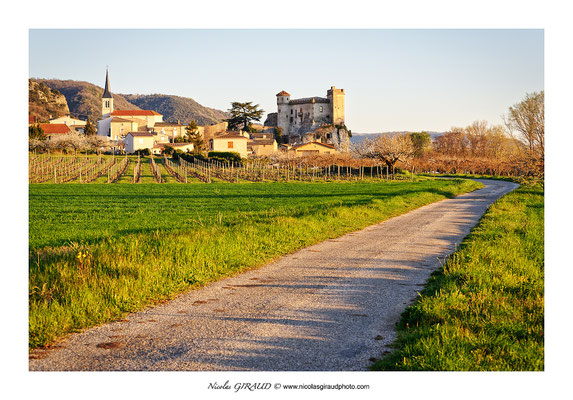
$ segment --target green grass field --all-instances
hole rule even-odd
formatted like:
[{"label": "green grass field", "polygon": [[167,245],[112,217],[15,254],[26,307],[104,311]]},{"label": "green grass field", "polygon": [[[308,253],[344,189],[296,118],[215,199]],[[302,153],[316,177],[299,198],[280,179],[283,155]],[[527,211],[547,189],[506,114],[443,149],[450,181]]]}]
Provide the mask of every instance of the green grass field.
[{"label": "green grass field", "polygon": [[394,345],[396,349],[374,365],[374,370],[453,370],[457,371],[476,370],[503,371],[544,370],[544,190],[539,186],[522,186],[495,203],[441,270],[433,274],[427,286],[421,293],[417,302],[406,310],[398,326],[398,339]]},{"label": "green grass field", "polygon": [[29,196],[30,239],[29,276],[30,295],[29,312],[30,347],[42,346],[69,332],[119,318],[154,302],[170,298],[175,294],[260,265],[309,245],[353,231],[441,199],[479,188],[481,184],[472,181],[424,179],[410,182],[212,184],[208,185],[154,184],[122,185],[30,185]]}]

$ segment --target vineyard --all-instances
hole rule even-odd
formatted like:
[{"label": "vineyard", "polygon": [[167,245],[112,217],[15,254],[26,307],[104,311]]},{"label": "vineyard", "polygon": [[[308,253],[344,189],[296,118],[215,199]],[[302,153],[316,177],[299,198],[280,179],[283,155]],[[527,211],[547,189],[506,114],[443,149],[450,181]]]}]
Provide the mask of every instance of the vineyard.
[{"label": "vineyard", "polygon": [[113,156],[108,157],[100,155],[92,156],[57,156],[41,154],[42,155],[30,155],[29,160],[29,183],[88,183],[98,181],[104,179],[108,182],[115,182],[119,176],[125,172],[129,160],[125,158],[122,160]]},{"label": "vineyard", "polygon": [[208,162],[192,158],[186,160],[181,157],[134,156],[90,155],[54,155],[29,153],[29,183],[178,183],[215,183],[219,182],[238,183],[254,182],[331,181],[352,181],[368,179],[389,179],[390,177],[385,168],[369,160],[354,159],[346,157],[332,158],[286,158],[277,160],[261,159],[244,160],[240,163],[216,160]]}]

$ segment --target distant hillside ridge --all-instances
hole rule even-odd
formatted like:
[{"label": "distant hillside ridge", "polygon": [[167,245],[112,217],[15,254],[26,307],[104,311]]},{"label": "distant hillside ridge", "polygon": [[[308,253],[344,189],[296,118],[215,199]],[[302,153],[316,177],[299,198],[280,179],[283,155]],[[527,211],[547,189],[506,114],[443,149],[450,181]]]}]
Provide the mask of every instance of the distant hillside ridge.
[{"label": "distant hillside ridge", "polygon": [[[356,143],[360,142],[366,138],[373,139],[378,136],[399,134],[412,133],[412,131],[391,131],[393,132],[370,133],[353,133],[351,140],[352,143]],[[436,137],[441,136],[444,132],[427,131],[433,141]],[[422,131],[417,131],[420,132]]]},{"label": "distant hillside ridge", "polygon": [[[38,82],[43,83],[49,87],[57,90],[65,96],[69,107],[69,111],[72,115],[81,119],[89,119],[93,123],[102,118],[101,109],[102,104],[101,100],[103,93],[103,88],[88,82],[82,81],[67,80],[47,79],[34,79]],[[126,109],[131,110],[140,108],[126,100],[123,96],[119,95],[113,94],[115,109]]]},{"label": "distant hillside ridge", "polygon": [[[153,110],[163,115],[164,121],[169,122],[188,122],[193,119],[200,125],[209,125],[218,123],[230,117],[227,112],[203,106],[191,98],[160,94],[145,95],[135,94],[114,94],[112,86],[112,93],[114,100],[114,110],[133,110],[146,109]],[[101,100],[103,93],[103,88],[85,81],[32,78],[33,82],[44,83],[48,88],[58,90],[65,98],[71,114],[82,119],[90,119],[93,123],[102,118],[101,109]]]},{"label": "distant hillside ridge", "polygon": [[123,96],[130,102],[136,105],[142,109],[150,109],[162,114],[164,117],[164,121],[174,123],[179,121],[185,123],[194,120],[200,125],[211,125],[221,122],[225,119],[231,118],[229,113],[220,110],[203,106],[191,98],[172,95],[157,94],[145,95],[124,94]]},{"label": "distant hillside ridge", "polygon": [[70,112],[67,101],[64,95],[57,90],[49,87],[46,84],[37,82],[29,78],[29,115],[35,117],[39,121],[46,121],[50,119],[57,118],[69,114]]}]

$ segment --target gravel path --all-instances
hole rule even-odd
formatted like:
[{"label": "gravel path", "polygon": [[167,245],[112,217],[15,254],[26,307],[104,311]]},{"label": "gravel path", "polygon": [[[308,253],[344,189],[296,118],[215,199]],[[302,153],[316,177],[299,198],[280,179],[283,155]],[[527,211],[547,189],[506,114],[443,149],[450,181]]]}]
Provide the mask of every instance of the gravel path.
[{"label": "gravel path", "polygon": [[279,371],[305,370],[332,371],[366,370],[371,363],[370,358],[380,356],[395,338],[394,327],[404,309],[414,301],[430,275],[456,247],[469,232],[492,202],[518,186],[512,183],[482,180],[486,187],[474,192],[428,205],[403,215],[353,233],[306,248],[265,266],[184,294],[170,302],[129,315],[128,319],[99,326],[71,336],[53,349],[33,351],[30,356],[30,370],[246,370]]}]

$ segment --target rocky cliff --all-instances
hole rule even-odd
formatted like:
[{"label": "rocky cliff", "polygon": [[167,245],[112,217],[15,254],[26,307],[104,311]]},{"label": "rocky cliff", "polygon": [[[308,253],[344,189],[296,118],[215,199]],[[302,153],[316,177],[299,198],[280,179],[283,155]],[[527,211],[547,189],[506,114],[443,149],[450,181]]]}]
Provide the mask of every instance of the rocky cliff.
[{"label": "rocky cliff", "polygon": [[29,79],[29,115],[34,116],[39,121],[46,121],[53,118],[57,118],[66,115],[70,112],[67,101],[64,95],[55,89],[52,89],[43,83]]}]

